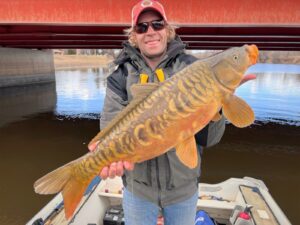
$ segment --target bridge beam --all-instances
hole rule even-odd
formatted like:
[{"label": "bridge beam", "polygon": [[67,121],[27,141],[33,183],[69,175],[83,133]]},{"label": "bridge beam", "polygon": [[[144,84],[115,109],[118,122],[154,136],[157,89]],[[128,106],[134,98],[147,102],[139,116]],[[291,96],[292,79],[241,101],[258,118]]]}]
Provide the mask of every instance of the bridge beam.
[{"label": "bridge beam", "polygon": [[[299,25],[300,17],[300,0],[253,0],[249,1],[243,0],[190,0],[186,1],[178,0],[162,0],[169,20],[181,25],[198,24],[271,24],[285,24],[290,25],[292,24]],[[0,4],[0,21],[10,23],[47,23],[94,24],[120,24],[129,25],[132,6],[139,1],[135,0],[71,0],[55,0],[47,1],[25,0],[3,0]]]},{"label": "bridge beam", "polygon": [[[131,22],[130,11],[136,0],[71,0],[55,0],[47,1],[25,0],[5,0],[0,2],[0,46],[7,47],[34,48],[120,48],[122,43],[126,38],[123,33],[123,29],[129,27]],[[186,1],[162,0],[167,13],[168,19],[171,23],[179,26],[178,32],[184,41],[189,44],[190,49],[222,49],[247,43],[256,43],[261,49],[284,50],[300,50],[300,0],[254,0],[250,1],[242,0],[190,0]]]}]

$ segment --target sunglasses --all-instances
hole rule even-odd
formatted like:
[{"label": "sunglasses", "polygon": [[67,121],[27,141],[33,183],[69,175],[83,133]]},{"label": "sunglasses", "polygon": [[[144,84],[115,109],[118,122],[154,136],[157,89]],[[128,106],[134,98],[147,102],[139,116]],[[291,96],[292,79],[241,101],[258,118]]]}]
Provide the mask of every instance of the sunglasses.
[{"label": "sunglasses", "polygon": [[151,26],[154,31],[159,31],[166,27],[164,26],[166,25],[164,20],[154,20],[154,21],[138,23],[134,28],[135,32],[139,34],[142,34],[147,32],[150,25],[151,25]]}]

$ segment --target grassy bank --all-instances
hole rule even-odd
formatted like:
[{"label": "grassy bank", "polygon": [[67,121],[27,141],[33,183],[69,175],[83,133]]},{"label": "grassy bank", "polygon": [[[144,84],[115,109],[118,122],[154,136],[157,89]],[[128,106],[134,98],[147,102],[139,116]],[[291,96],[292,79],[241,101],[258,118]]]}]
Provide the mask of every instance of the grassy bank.
[{"label": "grassy bank", "polygon": [[[103,55],[54,55],[54,62],[56,70],[68,69],[79,68],[102,67],[106,66],[114,60],[111,56]],[[300,51],[260,51],[259,60],[260,63],[289,64],[300,64]],[[218,52],[219,51],[207,51],[195,54],[200,59],[208,57]],[[188,53],[192,53],[189,50]]]},{"label": "grassy bank", "polygon": [[[300,51],[260,51],[259,56],[258,62],[261,63],[280,64],[300,64]],[[209,51],[202,52],[195,54],[197,57],[201,59],[208,57],[217,53],[221,51],[214,50]]]},{"label": "grassy bank", "polygon": [[104,67],[109,64],[112,60],[113,59],[108,56],[104,55],[54,55],[54,59],[55,69],[58,70],[76,68],[101,67]]}]

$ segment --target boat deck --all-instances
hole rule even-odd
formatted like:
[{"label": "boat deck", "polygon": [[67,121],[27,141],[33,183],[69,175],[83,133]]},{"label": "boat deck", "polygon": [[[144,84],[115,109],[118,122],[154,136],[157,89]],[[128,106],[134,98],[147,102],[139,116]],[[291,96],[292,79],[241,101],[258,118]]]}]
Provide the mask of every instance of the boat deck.
[{"label": "boat deck", "polygon": [[[203,210],[207,212],[210,217],[214,219],[217,224],[234,225],[236,221],[237,215],[247,207],[251,206],[250,212],[252,225],[289,225],[291,224],[269,193],[267,188],[262,181],[247,177],[241,179],[237,178],[231,178],[223,182],[216,184],[211,184],[199,183],[199,199],[197,203],[198,210]],[[42,224],[47,225],[80,225],[84,224],[103,225],[103,219],[108,208],[117,205],[121,205],[122,201],[122,192],[123,188],[121,178],[115,179],[108,179],[104,181],[97,180],[94,184],[91,184],[81,201],[73,217],[68,222],[64,215],[62,195],[59,194],[28,222],[27,225],[38,225]],[[39,220],[44,223],[34,223]]]},{"label": "boat deck", "polygon": [[246,203],[252,206],[252,208],[250,209],[252,217],[255,222],[255,224],[272,225],[279,225],[279,224],[273,214],[268,205],[260,193],[259,189],[247,186],[240,186],[240,190],[243,196]]}]

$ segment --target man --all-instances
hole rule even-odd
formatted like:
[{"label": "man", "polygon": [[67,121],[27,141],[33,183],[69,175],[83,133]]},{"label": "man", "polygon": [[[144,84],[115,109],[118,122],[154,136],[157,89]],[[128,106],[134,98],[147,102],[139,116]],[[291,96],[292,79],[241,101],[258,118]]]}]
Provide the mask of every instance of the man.
[{"label": "man", "polygon": [[[185,46],[175,33],[175,29],[168,22],[163,6],[157,1],[146,0],[138,3],[132,8],[132,27],[126,31],[130,39],[124,44],[124,48],[116,60],[117,69],[108,77],[106,94],[104,106],[100,121],[100,128],[103,129],[128,103],[132,98],[130,90],[131,85],[135,83],[161,82],[196,60],[195,56],[187,55],[184,51]],[[122,176],[124,187],[123,204],[126,225],[155,225],[160,209],[163,214],[165,225],[193,225],[196,213],[196,205],[198,198],[198,179],[200,175],[200,161],[195,169],[189,169],[181,163],[172,149],[163,155],[145,162],[134,164],[127,162],[116,162],[105,168],[99,173],[103,180],[109,177]],[[208,147],[219,142],[225,130],[225,119],[223,118],[217,122],[212,122],[199,132],[195,136],[198,147],[198,157],[200,157],[201,146]],[[95,149],[96,142],[89,146],[90,151]]]}]

